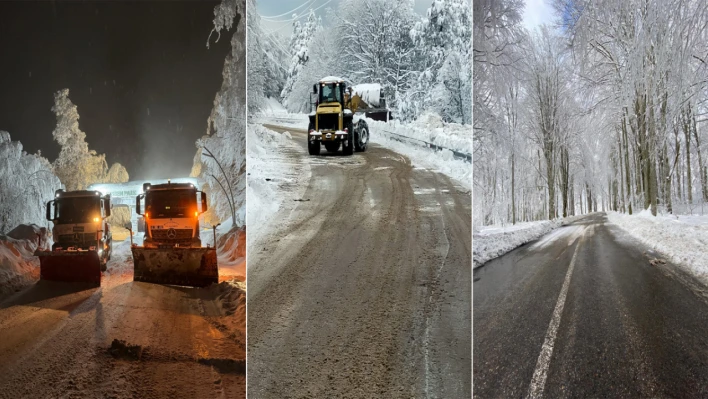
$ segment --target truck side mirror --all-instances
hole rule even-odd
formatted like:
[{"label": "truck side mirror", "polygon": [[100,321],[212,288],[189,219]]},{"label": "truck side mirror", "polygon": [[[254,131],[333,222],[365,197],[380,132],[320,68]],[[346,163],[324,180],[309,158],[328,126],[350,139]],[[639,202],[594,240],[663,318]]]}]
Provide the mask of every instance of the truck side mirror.
[{"label": "truck side mirror", "polygon": [[46,205],[46,220],[49,221],[53,221],[51,213],[51,207],[54,202],[55,201],[48,201]]},{"label": "truck side mirror", "polygon": [[206,212],[208,209],[207,201],[207,197],[205,192],[201,192],[201,204],[202,212]]},{"label": "truck side mirror", "polygon": [[317,84],[313,84],[313,94],[317,94]]},{"label": "truck side mirror", "polygon": [[108,199],[104,199],[104,205],[105,215],[106,217],[110,217],[111,215],[111,207],[110,200]]},{"label": "truck side mirror", "polygon": [[136,207],[136,214],[141,215],[142,215],[141,208],[141,195],[137,195],[139,196],[136,196],[136,204],[135,209]]}]

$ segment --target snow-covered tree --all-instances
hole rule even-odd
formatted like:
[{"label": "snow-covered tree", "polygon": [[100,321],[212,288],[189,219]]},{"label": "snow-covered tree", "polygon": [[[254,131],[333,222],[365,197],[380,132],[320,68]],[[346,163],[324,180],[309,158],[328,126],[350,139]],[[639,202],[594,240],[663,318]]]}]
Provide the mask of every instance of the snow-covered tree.
[{"label": "snow-covered tree", "polygon": [[52,165],[39,154],[35,155],[24,153],[22,144],[16,141],[12,141],[9,132],[0,131],[0,234],[6,233],[20,224],[29,224],[46,225],[45,218],[45,204],[53,198],[55,189],[62,188],[62,184],[52,170]]},{"label": "snow-covered tree", "polygon": [[[471,79],[471,74],[466,71],[471,70],[472,18],[471,4],[465,0],[434,0],[425,17],[417,23],[410,33],[411,37],[419,52],[420,71],[413,86],[408,92],[405,101],[400,102],[399,111],[403,119],[413,119],[425,109],[434,108],[448,120],[459,121],[463,123],[471,123],[471,112],[467,113],[467,109],[454,106],[455,102],[462,105],[469,94],[460,92],[457,88],[471,88],[471,82],[459,79]],[[455,73],[454,70],[464,70],[464,73]],[[442,69],[443,75],[439,76]]]},{"label": "snow-covered tree", "polygon": [[92,184],[104,182],[124,182],[128,180],[128,173],[121,164],[114,164],[109,171],[105,158],[105,154],[97,154],[95,150],[90,150],[86,141],[86,134],[80,130],[78,121],[79,117],[78,110],[69,97],[69,89],[63,89],[55,93],[55,103],[52,109],[57,119],[57,125],[52,134],[54,139],[61,147],[60,154],[53,164],[54,172],[66,187],[67,190],[78,190],[85,189]]},{"label": "snow-covered tree", "polygon": [[223,78],[221,89],[216,95],[212,112],[207,122],[207,133],[195,143],[198,149],[194,159],[192,176],[197,177],[202,181],[202,188],[209,196],[210,209],[206,217],[209,222],[216,223],[233,216],[234,225],[241,226],[245,223],[245,200],[246,166],[245,149],[246,127],[246,66],[245,45],[246,21],[242,17],[246,11],[246,0],[225,0],[215,8],[214,31],[219,32],[223,29],[229,30],[234,26],[234,32],[231,37],[231,50],[226,58],[222,74]]},{"label": "snow-covered tree", "polygon": [[103,183],[124,183],[129,181],[129,175],[126,169],[119,163],[114,163],[109,169],[105,176],[102,180]]},{"label": "snow-covered tree", "polygon": [[708,63],[708,3],[678,0],[553,0],[556,16],[554,28],[541,28],[541,34],[531,35],[520,27],[520,0],[482,0],[474,2],[474,178],[475,182],[474,219],[476,225],[544,219],[600,210],[615,210],[630,213],[645,209],[655,213],[691,213],[708,200],[708,169],[706,163],[706,125],[708,110]]},{"label": "snow-covered tree", "polygon": [[[297,97],[297,93],[293,96],[293,87],[298,79],[298,75],[308,62],[310,58],[309,51],[310,42],[319,28],[319,20],[311,9],[305,24],[301,26],[300,22],[296,19],[293,26],[293,34],[290,42],[291,54],[290,66],[287,75],[287,79],[281,95],[282,102],[289,110],[293,107],[289,104],[300,104],[301,98]],[[297,14],[292,17],[297,19]]]},{"label": "snow-covered tree", "polygon": [[340,51],[341,74],[358,83],[379,83],[390,100],[389,107],[396,107],[399,96],[407,91],[415,75],[415,66],[413,60],[415,47],[410,32],[417,21],[410,0],[368,0],[354,1],[343,1],[334,18],[336,22],[338,40],[337,45]]},{"label": "snow-covered tree", "polygon": [[255,0],[250,0],[247,9],[248,40],[247,47],[248,57],[247,61],[248,75],[248,104],[249,116],[254,114],[262,108],[266,97],[279,98],[285,83],[286,71],[286,65],[290,59],[291,54],[283,50],[286,46],[282,43],[280,37],[264,30],[261,24],[261,18],[257,11]]}]

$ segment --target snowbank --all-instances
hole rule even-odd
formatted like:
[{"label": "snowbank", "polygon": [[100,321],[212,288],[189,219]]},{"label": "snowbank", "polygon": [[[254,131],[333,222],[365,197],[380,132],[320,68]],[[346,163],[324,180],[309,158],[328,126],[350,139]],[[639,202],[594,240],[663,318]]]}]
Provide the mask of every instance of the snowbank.
[{"label": "snowbank", "polygon": [[230,336],[240,342],[245,346],[246,340],[246,283],[236,279],[232,279],[209,287],[212,294],[216,296],[216,302],[219,307],[221,316],[214,320],[222,331],[228,331]]},{"label": "snowbank", "polygon": [[708,216],[652,216],[650,211],[646,210],[632,216],[615,212],[607,212],[607,219],[627,232],[633,237],[644,244],[666,256],[672,263],[680,266],[696,276],[708,286]]},{"label": "snowbank", "polygon": [[310,175],[309,164],[293,162],[287,152],[300,154],[303,150],[292,141],[292,137],[289,132],[279,133],[268,129],[258,124],[248,124],[248,173],[249,177],[247,182],[248,208],[247,224],[253,226],[249,240],[257,241],[261,234],[268,231],[266,225],[270,222],[277,223],[271,219],[275,213],[279,210],[283,202],[289,198],[300,198],[302,194],[297,190],[303,190],[307,187]]},{"label": "snowbank", "polygon": [[[474,231],[473,238],[473,268],[477,268],[490,260],[505,254],[520,246],[543,237],[559,227],[572,223],[589,215],[579,215],[565,218],[559,218],[554,220],[550,220],[518,223],[515,225],[501,227],[497,226],[487,226]],[[548,237],[550,242],[554,238]]]},{"label": "snowbank", "polygon": [[290,127],[301,130],[306,130],[309,123],[309,118],[307,114],[299,113],[290,113],[278,100],[268,97],[265,101],[265,105],[259,114],[255,115],[253,119],[254,123],[265,124],[271,123],[286,127]]},{"label": "snowbank", "polygon": [[[437,114],[426,113],[413,123],[403,123],[395,120],[388,122],[377,121],[367,118],[367,123],[370,129],[371,142],[390,149],[408,157],[414,165],[436,170],[454,179],[466,188],[471,189],[472,181],[472,164],[453,156],[452,150],[467,154],[471,153],[471,127],[464,125],[444,123]],[[423,141],[447,148],[450,150],[436,151],[426,147]],[[410,142],[404,139],[411,138]]]},{"label": "snowbank", "polygon": [[456,151],[467,154],[471,154],[472,142],[472,126],[466,125],[443,122],[442,118],[434,112],[426,111],[414,121],[409,123],[404,123],[398,120],[392,120],[388,122],[366,120],[370,125],[374,125],[383,133],[392,133],[404,136],[413,139],[430,143]]},{"label": "snowbank", "polygon": [[[220,281],[235,279],[241,281],[245,281],[246,275],[246,226],[239,227],[234,225],[230,217],[218,227],[216,232],[217,248],[217,259],[219,267],[219,273]],[[202,245],[208,245],[213,246],[214,237],[212,229],[206,229],[201,232]]]},{"label": "snowbank", "polygon": [[549,221],[542,221],[519,223],[515,225],[504,227],[490,227],[484,228],[473,234],[473,269],[481,266],[488,261],[507,253],[516,248],[531,241],[535,240],[557,228],[561,225],[561,219]]},{"label": "snowbank", "polygon": [[51,242],[48,237],[46,228],[35,225],[20,225],[11,231],[6,235],[0,235],[0,296],[18,290],[23,286],[31,283],[35,281],[39,278],[39,259],[33,255],[35,250],[39,247],[44,248],[51,248]]}]

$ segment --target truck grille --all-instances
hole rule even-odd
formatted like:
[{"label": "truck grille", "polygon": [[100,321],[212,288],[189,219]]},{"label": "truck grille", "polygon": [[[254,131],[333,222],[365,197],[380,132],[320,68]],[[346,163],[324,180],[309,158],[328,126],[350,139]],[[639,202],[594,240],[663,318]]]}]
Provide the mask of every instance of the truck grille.
[{"label": "truck grille", "polygon": [[80,245],[84,244],[91,245],[96,245],[96,233],[94,232],[92,233],[80,233],[59,235],[59,243],[69,246],[70,245]]},{"label": "truck grille", "polygon": [[[191,229],[152,229],[150,232],[151,237],[155,240],[176,241],[187,240],[191,239],[193,234]],[[172,230],[175,233],[172,236]]]},{"label": "truck grille", "polygon": [[339,114],[323,114],[318,116],[318,125],[317,127],[320,131],[325,130],[331,130],[335,131],[339,129],[338,123],[339,121]]}]

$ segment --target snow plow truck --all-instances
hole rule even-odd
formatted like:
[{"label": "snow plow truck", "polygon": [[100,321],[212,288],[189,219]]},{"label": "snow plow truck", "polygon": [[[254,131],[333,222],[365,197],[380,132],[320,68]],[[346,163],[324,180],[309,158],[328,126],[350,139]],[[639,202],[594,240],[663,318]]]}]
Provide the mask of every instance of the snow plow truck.
[{"label": "snow plow truck", "polygon": [[112,237],[109,224],[106,219],[111,215],[111,207],[110,196],[103,196],[100,192],[83,190],[66,192],[60,189],[55,192],[55,198],[46,204],[46,220],[53,222],[52,235],[55,241],[50,251],[38,250],[34,254],[40,258],[40,279],[45,280],[69,282],[86,282],[100,285],[101,279],[101,272],[106,270],[107,263],[110,259],[112,250]]},{"label": "snow plow truck", "polygon": [[365,120],[356,114],[356,108],[352,109],[352,101],[353,95],[351,90],[347,90],[347,83],[340,77],[325,77],[313,86],[313,93],[315,110],[309,114],[308,139],[308,154],[313,155],[320,155],[321,145],[324,145],[328,152],[337,152],[341,146],[344,155],[352,155],[354,151],[362,152],[366,150],[369,139],[369,129]]},{"label": "snow plow truck", "polygon": [[[168,180],[166,184],[152,185],[146,182],[143,186],[143,193],[136,197],[136,213],[143,218],[144,231],[143,246],[131,245],[134,265],[134,281],[197,287],[204,287],[218,282],[218,273],[216,249],[212,247],[202,247],[199,228],[199,216],[207,210],[206,194],[190,183],[172,183]],[[198,196],[201,204],[201,209],[198,208]]]}]

